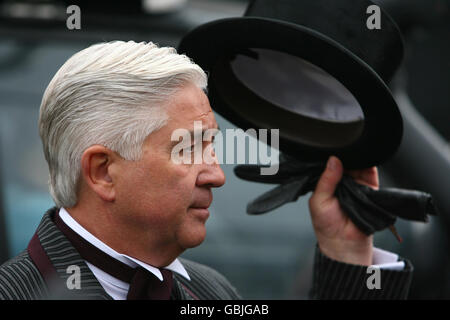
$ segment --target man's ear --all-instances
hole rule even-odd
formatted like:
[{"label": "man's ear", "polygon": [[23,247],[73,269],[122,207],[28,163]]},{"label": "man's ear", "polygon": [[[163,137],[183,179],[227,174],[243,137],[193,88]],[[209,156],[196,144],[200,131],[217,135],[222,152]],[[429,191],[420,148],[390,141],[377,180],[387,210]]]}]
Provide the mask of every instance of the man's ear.
[{"label": "man's ear", "polygon": [[115,190],[113,181],[110,175],[110,165],[118,158],[113,151],[101,145],[95,145],[86,149],[83,153],[81,160],[81,171],[85,184],[101,198],[105,201],[115,201]]}]

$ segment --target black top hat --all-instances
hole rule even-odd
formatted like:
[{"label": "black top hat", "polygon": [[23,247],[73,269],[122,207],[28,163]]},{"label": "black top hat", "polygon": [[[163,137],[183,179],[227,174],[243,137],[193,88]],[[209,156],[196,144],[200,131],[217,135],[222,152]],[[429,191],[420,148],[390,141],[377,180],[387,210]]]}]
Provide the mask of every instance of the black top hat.
[{"label": "black top hat", "polygon": [[301,160],[310,161],[324,161],[333,154],[339,157],[347,168],[363,168],[379,164],[388,159],[398,148],[402,135],[402,120],[397,106],[387,85],[400,63],[403,55],[403,44],[400,32],[393,20],[377,6],[380,14],[380,29],[370,29],[367,20],[376,19],[377,11],[371,11],[373,3],[366,0],[255,0],[250,3],[244,17],[222,19],[205,24],[193,30],[182,39],[178,51],[187,55],[209,73],[209,97],[214,110],[241,128],[280,128],[280,150]]}]

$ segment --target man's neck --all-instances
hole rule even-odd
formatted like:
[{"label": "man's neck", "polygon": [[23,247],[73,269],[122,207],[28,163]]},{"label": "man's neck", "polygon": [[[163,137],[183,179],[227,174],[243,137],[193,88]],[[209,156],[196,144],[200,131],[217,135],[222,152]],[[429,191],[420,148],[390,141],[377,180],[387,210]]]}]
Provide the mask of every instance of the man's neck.
[{"label": "man's neck", "polygon": [[117,221],[116,216],[112,211],[94,206],[90,209],[77,205],[77,206],[65,209],[75,221],[91,234],[109,247],[122,254],[129,256],[156,267],[165,267],[174,261],[184,250],[180,248],[171,248],[158,244],[158,239],[152,239],[151,235],[156,233],[149,232],[143,233],[132,229],[124,221]]}]

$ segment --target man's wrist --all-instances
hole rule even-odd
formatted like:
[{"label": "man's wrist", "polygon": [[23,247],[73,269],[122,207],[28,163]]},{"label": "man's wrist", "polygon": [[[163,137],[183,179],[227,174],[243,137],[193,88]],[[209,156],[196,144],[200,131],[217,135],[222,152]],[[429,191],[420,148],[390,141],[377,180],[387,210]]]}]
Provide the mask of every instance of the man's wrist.
[{"label": "man's wrist", "polygon": [[330,239],[319,241],[318,244],[320,251],[327,257],[336,261],[351,264],[364,266],[368,266],[372,265],[373,251],[373,247],[372,236],[371,238],[361,242],[359,241],[356,242],[352,240],[342,240]]}]

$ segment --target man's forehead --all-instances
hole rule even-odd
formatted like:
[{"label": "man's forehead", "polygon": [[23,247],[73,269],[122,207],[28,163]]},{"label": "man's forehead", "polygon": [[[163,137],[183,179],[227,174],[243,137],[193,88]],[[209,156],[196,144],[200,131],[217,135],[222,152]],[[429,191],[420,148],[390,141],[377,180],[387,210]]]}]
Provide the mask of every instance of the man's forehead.
[{"label": "man's forehead", "polygon": [[168,127],[174,127],[183,128],[189,130],[194,130],[194,123],[201,123],[203,128],[206,129],[214,128],[218,128],[218,125],[215,119],[214,113],[210,110],[205,112],[198,112],[194,109],[195,110],[186,110],[182,113],[178,113],[172,117],[169,113]]},{"label": "man's forehead", "polygon": [[168,125],[171,127],[175,126],[189,130],[194,130],[194,122],[200,121],[204,129],[216,128],[218,127],[208,99],[201,89],[192,87],[187,90],[182,90],[173,101],[173,103],[169,106],[168,111],[169,121]]}]

